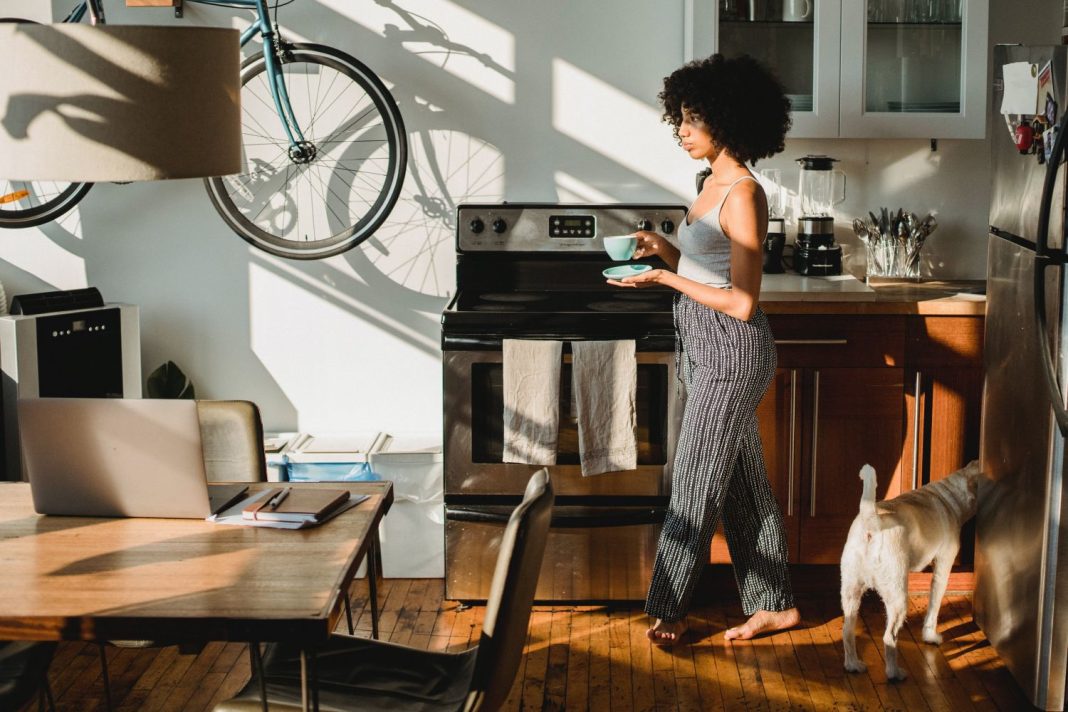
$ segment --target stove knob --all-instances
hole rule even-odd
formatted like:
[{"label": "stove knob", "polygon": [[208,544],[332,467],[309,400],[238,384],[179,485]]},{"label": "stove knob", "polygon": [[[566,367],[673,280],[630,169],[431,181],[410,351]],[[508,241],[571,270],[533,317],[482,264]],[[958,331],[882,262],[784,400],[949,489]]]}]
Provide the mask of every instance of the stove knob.
[{"label": "stove knob", "polygon": [[650,231],[653,229],[653,225],[651,221],[647,219],[642,219],[637,222],[636,226],[638,230],[646,231]]},{"label": "stove knob", "polygon": [[485,226],[481,218],[476,217],[470,221],[469,226],[471,232],[475,234],[479,234],[483,232]]},{"label": "stove knob", "polygon": [[496,218],[491,225],[493,232],[499,234],[504,232],[507,228],[507,224],[503,218]]},{"label": "stove knob", "polygon": [[669,219],[664,219],[660,225],[662,233],[666,235],[672,234],[675,228],[674,223]]}]

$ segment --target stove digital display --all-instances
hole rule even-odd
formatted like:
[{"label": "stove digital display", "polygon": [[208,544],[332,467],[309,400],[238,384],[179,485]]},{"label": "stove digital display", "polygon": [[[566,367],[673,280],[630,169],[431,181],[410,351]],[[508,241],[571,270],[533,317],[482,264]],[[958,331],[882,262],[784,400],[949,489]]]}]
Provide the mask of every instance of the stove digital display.
[{"label": "stove digital display", "polygon": [[549,236],[553,238],[593,238],[596,233],[596,221],[594,217],[589,215],[551,215],[549,219]]}]

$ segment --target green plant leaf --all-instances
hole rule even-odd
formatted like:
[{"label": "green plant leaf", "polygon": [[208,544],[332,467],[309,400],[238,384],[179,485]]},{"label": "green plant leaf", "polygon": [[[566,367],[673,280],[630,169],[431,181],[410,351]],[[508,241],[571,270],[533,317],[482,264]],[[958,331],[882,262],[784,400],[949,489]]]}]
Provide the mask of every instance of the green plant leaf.
[{"label": "green plant leaf", "polygon": [[167,361],[148,376],[146,387],[147,396],[151,398],[174,399],[195,399],[195,392],[194,385],[176,364],[171,361]]}]

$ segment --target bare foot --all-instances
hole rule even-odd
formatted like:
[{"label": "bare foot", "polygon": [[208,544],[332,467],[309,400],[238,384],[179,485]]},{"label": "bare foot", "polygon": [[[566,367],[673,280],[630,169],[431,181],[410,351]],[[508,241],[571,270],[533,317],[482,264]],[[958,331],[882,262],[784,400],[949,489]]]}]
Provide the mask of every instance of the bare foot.
[{"label": "bare foot", "polygon": [[788,629],[797,625],[800,621],[800,614],[796,607],[780,612],[774,612],[762,610],[758,611],[741,626],[728,629],[723,635],[727,641],[737,639],[747,640],[761,634]]},{"label": "bare foot", "polygon": [[654,625],[647,630],[647,637],[656,644],[671,644],[681,639],[681,638],[688,628],[684,618],[677,621],[665,621],[658,619]]}]

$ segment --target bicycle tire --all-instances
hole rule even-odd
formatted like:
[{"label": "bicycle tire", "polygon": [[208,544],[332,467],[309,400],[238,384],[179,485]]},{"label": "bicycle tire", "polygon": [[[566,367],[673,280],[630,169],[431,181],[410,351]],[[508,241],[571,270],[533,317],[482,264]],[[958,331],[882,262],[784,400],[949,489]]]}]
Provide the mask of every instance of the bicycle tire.
[{"label": "bicycle tire", "polygon": [[[25,190],[13,188],[15,184],[34,186],[42,186],[50,183],[66,187],[54,191],[55,195],[42,202],[25,208],[10,208],[7,206],[18,204],[19,200],[0,205],[0,228],[9,229],[27,228],[54,221],[71,210],[81,201],[93,185],[92,183],[72,183],[41,181],[10,181],[0,178],[0,197]],[[30,196],[46,194],[39,188],[30,191]]]},{"label": "bicycle tire", "polygon": [[[331,47],[312,44],[288,44],[282,53],[282,69],[293,108],[306,139],[316,147],[316,159],[299,165],[288,156],[288,140],[271,137],[282,133],[266,81],[266,67],[262,51],[242,62],[243,146],[247,163],[257,165],[250,173],[204,179],[214,208],[233,231],[255,247],[277,256],[294,259],[318,259],[340,254],[364,242],[385,221],[401,193],[407,164],[407,138],[400,112],[385,85],[368,67],[349,55]],[[308,193],[315,204],[314,190],[319,189],[324,203],[337,196],[349,212],[343,217],[335,211],[323,216],[329,229],[322,235],[303,232],[296,200],[301,186],[294,182],[313,172],[292,166],[314,166],[331,146],[345,142],[329,140],[351,129],[351,135],[362,136],[379,125],[384,136],[378,141],[386,155],[345,158],[352,145],[341,149],[342,158],[358,162],[355,170],[339,164],[332,167],[322,164],[330,172],[325,179],[318,177],[319,185],[312,185],[313,176],[308,178]],[[320,72],[336,72],[325,94],[329,96],[339,76],[349,81],[339,97],[353,84],[370,102],[355,120],[345,113],[345,123],[323,140],[314,135],[322,97],[321,76],[316,91],[314,109],[310,92],[306,97],[297,96],[303,90],[293,78],[301,74],[311,75]],[[366,190],[368,209],[354,215],[351,193]],[[272,113],[274,122],[269,129],[257,120],[259,132],[248,123],[252,109],[261,112],[266,122]],[[380,178],[368,179],[369,172],[360,168],[372,162],[385,164]],[[277,216],[293,213],[297,226],[283,230]],[[253,157],[258,153],[282,152],[264,168],[264,160]],[[270,206],[271,200],[282,200],[282,207]],[[247,199],[254,189],[259,200]],[[301,118],[306,105],[311,117]],[[310,220],[312,229],[316,228],[314,212]],[[372,139],[347,141],[355,145]],[[297,240],[277,233],[296,234]],[[351,172],[351,181],[346,184],[343,178]],[[279,188],[283,168],[286,178]],[[266,144],[251,139],[270,139]],[[265,219],[260,216],[271,207]],[[333,99],[328,109],[339,100]]]},{"label": "bicycle tire", "polygon": [[[44,195],[50,196],[45,200],[25,207],[17,207],[25,199],[15,199],[8,202],[0,203],[0,228],[9,229],[27,228],[53,221],[70,211],[82,199],[92,186],[92,183],[69,183],[61,181],[14,181],[0,178],[0,199],[24,191],[28,192],[27,198]],[[17,23],[38,24],[30,19],[0,17],[0,23]],[[16,188],[14,184],[20,184],[23,188]],[[53,186],[47,189],[43,186]]]}]

